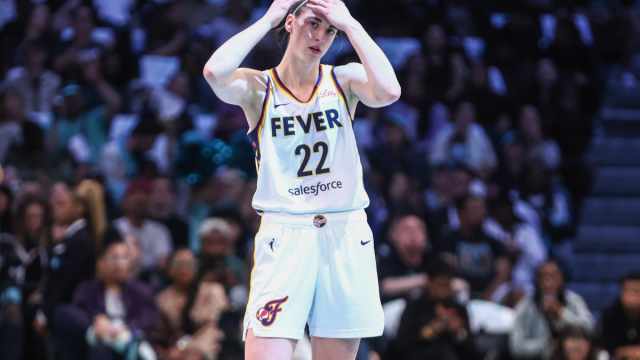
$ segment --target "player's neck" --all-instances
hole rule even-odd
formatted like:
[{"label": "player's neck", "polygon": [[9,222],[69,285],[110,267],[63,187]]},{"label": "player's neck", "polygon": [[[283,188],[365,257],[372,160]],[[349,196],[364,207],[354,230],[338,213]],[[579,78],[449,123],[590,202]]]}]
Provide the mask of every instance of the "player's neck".
[{"label": "player's neck", "polygon": [[296,89],[306,88],[315,85],[318,77],[319,67],[319,63],[313,62],[307,62],[301,61],[293,56],[288,56],[285,54],[280,64],[276,66],[276,70],[280,78],[288,87]]}]

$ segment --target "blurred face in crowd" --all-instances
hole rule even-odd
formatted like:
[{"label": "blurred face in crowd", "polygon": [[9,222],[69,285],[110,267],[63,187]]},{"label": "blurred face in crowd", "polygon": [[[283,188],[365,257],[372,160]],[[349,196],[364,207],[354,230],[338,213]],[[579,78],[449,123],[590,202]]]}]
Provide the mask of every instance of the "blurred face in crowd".
[{"label": "blurred face in crowd", "polygon": [[524,107],[523,106],[520,116],[520,128],[524,137],[530,141],[541,141],[543,136],[540,121],[539,114],[537,110],[534,106],[529,105]]},{"label": "blurred face in crowd", "polygon": [[452,179],[451,181],[451,171],[444,167],[442,167],[437,169],[432,173],[431,177],[431,181],[432,187],[434,191],[442,195],[447,197],[450,192]]},{"label": "blurred face in crowd", "polygon": [[452,279],[449,275],[440,274],[429,278],[428,287],[428,292],[431,299],[435,301],[443,301],[449,299],[453,296]]},{"label": "blurred face in crowd", "polygon": [[44,226],[45,209],[41,203],[37,202],[32,202],[25,208],[25,216],[24,220],[26,233],[30,235],[36,235],[40,233]]},{"label": "blurred face in crowd", "polygon": [[9,91],[5,93],[3,100],[3,117],[8,120],[20,120],[24,118],[24,103],[22,98],[18,94],[14,92]]},{"label": "blurred face in crowd", "polygon": [[190,90],[189,79],[186,73],[182,72],[179,72],[172,78],[168,86],[168,90],[178,96],[184,99],[188,98],[190,95]]},{"label": "blurred face in crowd", "polygon": [[188,288],[195,276],[197,266],[196,264],[196,260],[193,253],[188,249],[182,249],[177,251],[169,265],[169,274],[175,285],[183,289]]},{"label": "blurred face in crowd", "polygon": [[473,104],[469,102],[462,102],[456,109],[455,121],[456,129],[461,132],[465,132],[468,127],[474,121],[475,117],[475,108]]},{"label": "blurred face in crowd", "polygon": [[486,215],[486,208],[485,199],[478,197],[469,197],[460,212],[460,220],[463,225],[473,228],[478,227],[482,225],[485,219]]},{"label": "blurred face in crowd", "polygon": [[395,248],[397,253],[406,264],[410,266],[418,266],[422,264],[424,253],[427,247],[428,236],[425,224],[420,218],[414,215],[408,215],[397,220],[391,230],[391,241]]},{"label": "blurred face in crowd", "polygon": [[108,250],[103,255],[99,261],[98,265],[99,267],[99,273],[104,282],[108,284],[121,284],[129,279],[131,264],[131,255],[129,247],[126,243],[122,242],[110,245]]},{"label": "blurred face in crowd", "polygon": [[5,192],[1,191],[0,192],[0,214],[3,214],[9,210],[10,201],[9,197]]},{"label": "blurred face in crowd", "polygon": [[159,178],[153,181],[152,190],[149,202],[150,207],[149,210],[155,216],[162,217],[171,215],[175,205],[176,196],[173,191],[171,181],[167,178]]},{"label": "blurred face in crowd", "polygon": [[146,218],[148,214],[149,202],[149,196],[145,192],[139,191],[129,194],[126,198],[124,204],[124,209],[127,216],[138,220]]},{"label": "blurred face in crowd", "polygon": [[397,202],[405,200],[410,196],[410,190],[411,186],[409,177],[403,173],[396,173],[393,174],[390,186],[389,193],[391,200]]},{"label": "blurred face in crowd", "polygon": [[556,81],[558,77],[557,71],[555,66],[553,62],[549,59],[546,58],[541,60],[538,64],[538,68],[537,72],[538,78],[539,83],[544,86],[549,86],[553,85]]},{"label": "blurred face in crowd", "polygon": [[29,20],[28,26],[29,30],[35,33],[40,34],[46,30],[49,24],[50,14],[49,8],[46,4],[42,4],[34,7]]},{"label": "blurred face in crowd", "polygon": [[30,46],[27,50],[26,55],[26,65],[31,73],[37,73],[44,69],[46,58],[46,53],[45,49],[39,48],[34,46]]},{"label": "blurred face in crowd", "polygon": [[640,280],[626,280],[623,284],[622,288],[621,301],[625,310],[634,314],[640,315]]},{"label": "blurred face in crowd", "polygon": [[564,339],[562,345],[563,351],[567,360],[584,360],[588,359],[589,351],[590,353],[591,345],[587,338],[576,336],[572,336]]},{"label": "blurred face in crowd", "polygon": [[221,232],[214,229],[205,234],[201,238],[201,245],[202,253],[206,255],[213,256],[225,256],[230,254],[232,249],[231,244],[231,239],[226,236]]},{"label": "blurred face in crowd", "polygon": [[459,198],[465,195],[468,191],[472,178],[471,174],[463,168],[457,168],[450,171],[450,181],[449,185],[452,197],[455,199]]},{"label": "blurred face in crowd", "polygon": [[52,210],[54,223],[58,225],[69,225],[82,217],[82,212],[83,210],[82,205],[74,196],[70,189],[64,184],[59,183],[53,186],[50,198],[50,205]]},{"label": "blurred face in crowd", "polygon": [[562,272],[558,266],[555,262],[548,262],[540,266],[538,273],[538,285],[542,292],[546,295],[554,295],[558,294],[563,286],[564,281]]},{"label": "blurred face in crowd", "polygon": [[428,48],[431,52],[444,50],[446,48],[447,44],[446,34],[444,30],[441,25],[434,24],[429,27],[426,34],[426,43]]},{"label": "blurred face in crowd", "polygon": [[94,22],[93,15],[90,8],[86,6],[82,6],[77,9],[75,15],[74,24],[75,36],[80,39],[87,41],[91,38],[91,36],[94,26]]}]

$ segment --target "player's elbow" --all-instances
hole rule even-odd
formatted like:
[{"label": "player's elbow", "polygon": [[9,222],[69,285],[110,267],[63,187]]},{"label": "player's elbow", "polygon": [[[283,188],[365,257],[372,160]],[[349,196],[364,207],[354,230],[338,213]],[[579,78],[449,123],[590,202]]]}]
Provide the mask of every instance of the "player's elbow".
[{"label": "player's elbow", "polygon": [[392,104],[401,98],[401,87],[397,84],[391,84],[384,87],[378,92],[376,102],[382,106],[386,106]]},{"label": "player's elbow", "polygon": [[202,72],[204,77],[207,81],[211,82],[214,80],[215,76],[214,72],[211,66],[207,64],[208,65],[205,65]]},{"label": "player's elbow", "polygon": [[400,85],[396,83],[390,86],[386,90],[388,99],[391,103],[395,102],[400,99],[401,95],[401,89]]}]

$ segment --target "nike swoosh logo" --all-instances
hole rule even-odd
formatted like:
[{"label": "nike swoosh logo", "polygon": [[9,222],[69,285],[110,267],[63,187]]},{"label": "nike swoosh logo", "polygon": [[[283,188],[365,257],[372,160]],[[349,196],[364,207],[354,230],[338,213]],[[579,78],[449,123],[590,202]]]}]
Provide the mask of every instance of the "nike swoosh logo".
[{"label": "nike swoosh logo", "polygon": [[360,244],[364,246],[365,245],[366,245],[372,241],[373,240],[369,240],[369,241],[364,242],[366,241],[360,241]]},{"label": "nike swoosh logo", "polygon": [[289,105],[291,103],[282,103],[280,104],[274,104],[274,108],[277,108],[281,106]]}]

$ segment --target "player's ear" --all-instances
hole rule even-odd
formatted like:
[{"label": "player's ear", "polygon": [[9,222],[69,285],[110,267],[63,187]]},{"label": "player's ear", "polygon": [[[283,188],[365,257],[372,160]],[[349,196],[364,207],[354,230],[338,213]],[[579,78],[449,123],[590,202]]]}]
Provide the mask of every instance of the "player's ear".
[{"label": "player's ear", "polygon": [[293,26],[293,24],[295,20],[295,16],[292,14],[288,14],[285,20],[285,25],[284,23],[285,30],[289,33],[291,33]]}]

